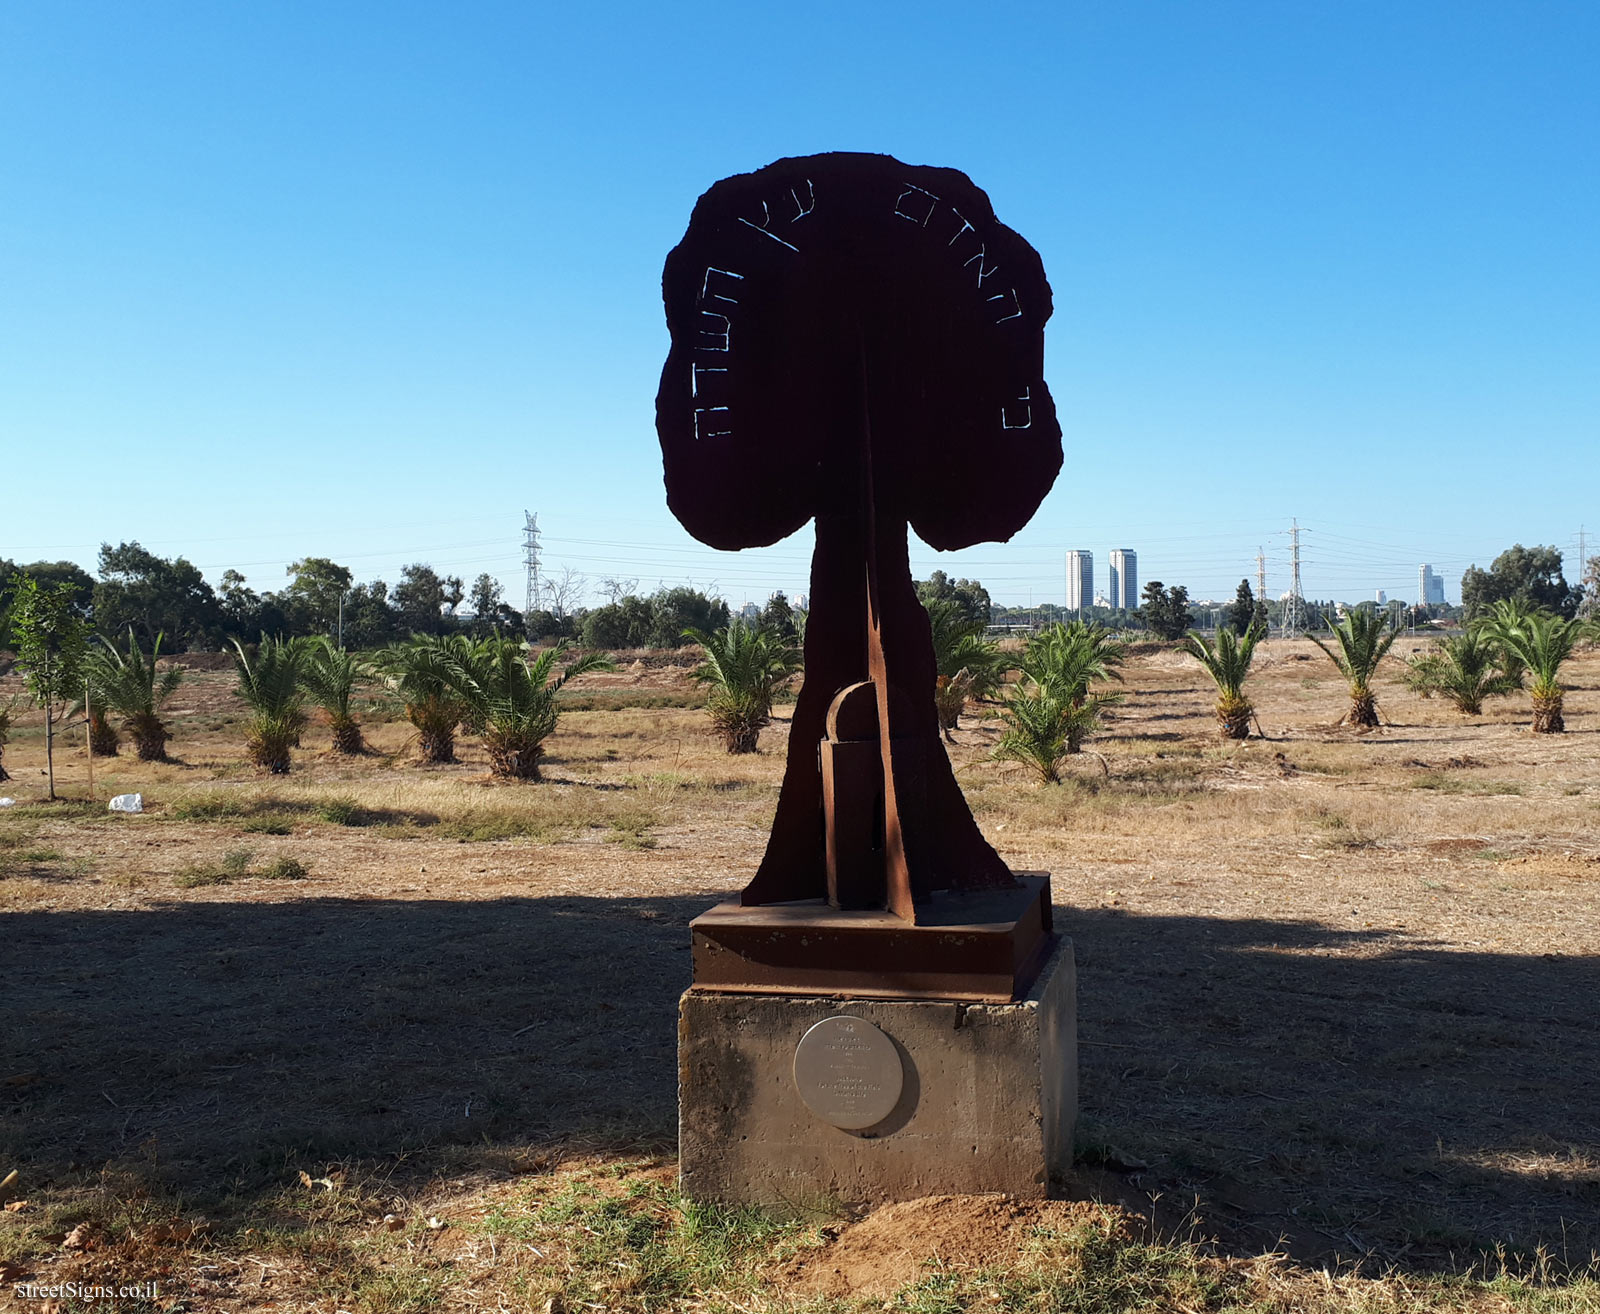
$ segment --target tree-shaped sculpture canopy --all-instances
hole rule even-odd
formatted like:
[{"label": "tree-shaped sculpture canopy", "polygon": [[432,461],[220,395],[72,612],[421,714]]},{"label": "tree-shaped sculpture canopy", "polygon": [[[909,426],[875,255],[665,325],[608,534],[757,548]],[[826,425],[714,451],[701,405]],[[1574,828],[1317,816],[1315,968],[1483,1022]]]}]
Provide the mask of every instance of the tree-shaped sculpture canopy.
[{"label": "tree-shaped sculpture canopy", "polygon": [[882,908],[919,923],[933,895],[1017,884],[973,823],[940,742],[932,698],[935,675],[927,620],[911,585],[906,528],[946,551],[1011,536],[1031,518],[1062,464],[1060,430],[1043,373],[1043,330],[1053,304],[1039,257],[1020,236],[997,221],[987,196],[956,170],[907,165],[884,155],[837,153],[787,159],[716,184],[696,203],[687,233],[665,262],[663,293],[672,343],[656,401],[669,506],[693,536],[725,550],[770,544],[817,520],[804,684],[792,724],[787,771],[767,855],[742,898],[748,906],[826,897],[834,908]]},{"label": "tree-shaped sculpture canopy", "polygon": [[987,196],[957,170],[908,166],[882,155],[840,153],[787,159],[716,184],[696,203],[687,233],[667,259],[662,287],[672,343],[656,404],[670,506],[689,532],[710,545],[731,549],[771,544],[855,495],[863,412],[868,420],[878,513],[904,519],[932,547],[948,550],[1008,538],[1032,517],[1061,464],[1060,431],[1043,373],[1043,329],[1053,305],[1039,256],[1020,236],[997,221]]}]

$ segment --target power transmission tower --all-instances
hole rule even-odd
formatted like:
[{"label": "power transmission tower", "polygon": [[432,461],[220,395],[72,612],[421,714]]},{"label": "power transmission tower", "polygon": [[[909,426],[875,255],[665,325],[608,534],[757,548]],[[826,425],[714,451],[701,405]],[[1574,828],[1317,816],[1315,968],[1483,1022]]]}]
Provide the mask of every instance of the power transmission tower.
[{"label": "power transmission tower", "polygon": [[1300,565],[1300,530],[1297,519],[1292,522],[1290,533],[1291,545],[1291,584],[1284,610],[1283,633],[1285,638],[1298,638],[1305,628],[1304,604],[1301,584]]},{"label": "power transmission tower", "polygon": [[1586,528],[1581,524],[1577,535],[1578,549],[1578,567],[1575,580],[1570,582],[1580,590],[1580,597],[1578,615],[1585,619],[1592,619],[1596,608],[1596,599],[1591,596],[1589,588],[1589,563]]},{"label": "power transmission tower", "polygon": [[[1263,548],[1258,544],[1256,583],[1256,594],[1258,605],[1265,609],[1269,607],[1266,595],[1266,562]],[[1268,617],[1270,624],[1270,610],[1264,612]]]},{"label": "power transmission tower", "polygon": [[526,589],[524,615],[530,615],[537,609],[542,597],[539,573],[539,531],[537,523],[537,513],[525,512],[524,545],[524,563],[526,571]]}]

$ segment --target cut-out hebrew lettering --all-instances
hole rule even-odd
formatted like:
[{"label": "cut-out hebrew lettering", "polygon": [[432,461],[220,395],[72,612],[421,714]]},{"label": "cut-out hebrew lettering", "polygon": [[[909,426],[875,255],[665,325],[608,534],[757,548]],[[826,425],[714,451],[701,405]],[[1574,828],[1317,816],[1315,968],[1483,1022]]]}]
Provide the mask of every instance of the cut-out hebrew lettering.
[{"label": "cut-out hebrew lettering", "polygon": [[[1022,392],[1013,402],[1001,406],[1001,428],[1006,429],[1025,429],[1031,427],[1032,419],[1032,410],[1030,400],[1030,389],[1025,387]],[[1022,404],[1020,421],[1013,422],[1012,414],[1018,403]]]},{"label": "cut-out hebrew lettering", "polygon": [[1021,318],[1023,312],[1015,288],[1010,288],[1005,292],[986,299],[993,303],[998,303],[998,317],[991,321],[996,324]]},{"label": "cut-out hebrew lettering", "polygon": [[771,217],[770,210],[767,202],[761,201],[762,222],[758,224],[744,217],[738,217],[738,222],[758,232],[790,250],[798,253],[800,248],[770,231]]},{"label": "cut-out hebrew lettering", "polygon": [[[701,382],[702,376],[709,375],[728,375],[728,367],[710,367],[691,362],[691,396],[698,399],[702,394],[702,388],[707,385]],[[707,379],[707,384],[715,381]]]},{"label": "cut-out hebrew lettering", "polygon": [[790,188],[790,195],[796,207],[796,214],[791,218],[790,223],[796,222],[813,212],[816,204],[814,187],[811,179],[807,178],[804,183],[807,198],[802,202],[798,188]]},{"label": "cut-out hebrew lettering", "polygon": [[[732,271],[713,267],[707,267],[702,283],[701,300],[714,300],[737,305],[738,298],[727,293],[737,290],[737,283],[743,281],[743,275]],[[734,279],[735,283],[724,283],[719,285],[725,290],[719,291],[712,288],[713,277],[723,280]]]},{"label": "cut-out hebrew lettering", "polygon": [[977,286],[981,289],[986,278],[991,277],[998,269],[998,265],[986,265],[985,260],[987,252],[987,247],[980,244],[978,252],[963,262],[963,269],[976,262],[978,266],[977,273]]},{"label": "cut-out hebrew lettering", "polygon": [[703,317],[720,323],[720,327],[702,328],[698,330],[697,337],[709,340],[698,343],[695,350],[715,352],[729,352],[731,344],[731,321],[727,315],[709,310],[703,310],[698,313]]},{"label": "cut-out hebrew lettering", "polygon": [[953,205],[950,210],[960,222],[954,234],[947,242],[947,246],[953,246],[957,240],[967,233],[976,233],[975,229]]},{"label": "cut-out hebrew lettering", "polygon": [[[934,211],[940,198],[936,195],[924,189],[908,183],[896,199],[893,213],[922,227],[926,226]],[[907,198],[912,198],[909,203],[914,209],[909,212],[902,207],[907,203]]]},{"label": "cut-out hebrew lettering", "polygon": [[726,406],[698,407],[694,411],[694,435],[697,442],[710,438],[729,436],[732,431],[727,425],[730,407]]}]

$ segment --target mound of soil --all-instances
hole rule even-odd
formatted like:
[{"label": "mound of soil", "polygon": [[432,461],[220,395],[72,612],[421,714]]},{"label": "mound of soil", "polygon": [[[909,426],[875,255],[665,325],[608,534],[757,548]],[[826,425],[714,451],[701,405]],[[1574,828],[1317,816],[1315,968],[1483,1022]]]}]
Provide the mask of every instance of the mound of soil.
[{"label": "mound of soil", "polygon": [[1089,1222],[1125,1230],[1125,1218],[1116,1207],[1084,1202],[1022,1200],[1005,1195],[944,1196],[887,1205],[844,1227],[825,1245],[804,1249],[779,1266],[773,1276],[776,1284],[800,1297],[886,1296],[923,1276],[928,1261],[963,1269],[1016,1262],[1029,1236],[1039,1226],[1062,1229]]}]

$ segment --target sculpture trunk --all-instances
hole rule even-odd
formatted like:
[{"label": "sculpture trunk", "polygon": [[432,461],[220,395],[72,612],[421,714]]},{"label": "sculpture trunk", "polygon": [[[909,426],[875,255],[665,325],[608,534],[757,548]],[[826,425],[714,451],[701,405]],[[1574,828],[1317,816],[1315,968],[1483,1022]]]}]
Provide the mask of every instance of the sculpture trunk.
[{"label": "sculpture trunk", "polygon": [[[817,517],[805,651],[805,678],[791,723],[786,772],[766,856],[740,899],[746,907],[828,896],[823,782],[817,759],[831,702],[845,687],[882,676],[883,690],[878,696],[881,753],[885,764],[884,905],[909,922],[916,920],[915,904],[935,890],[996,888],[1014,884],[1012,873],[981,834],[963,798],[941,740],[934,695],[936,678],[929,621],[911,579],[905,521],[863,525],[860,515],[825,515]],[[876,606],[869,606],[869,553],[875,560]]]}]

